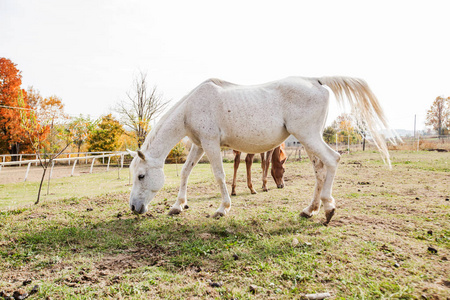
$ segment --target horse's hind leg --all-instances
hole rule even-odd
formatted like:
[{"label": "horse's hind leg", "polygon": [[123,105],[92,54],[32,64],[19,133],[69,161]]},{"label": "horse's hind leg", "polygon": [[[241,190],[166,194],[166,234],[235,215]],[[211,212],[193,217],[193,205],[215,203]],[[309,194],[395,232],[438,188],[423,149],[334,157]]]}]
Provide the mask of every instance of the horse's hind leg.
[{"label": "horse's hind leg", "polygon": [[[315,137],[306,135],[302,141],[309,155],[318,157],[325,167],[326,171],[325,179],[323,185],[322,191],[320,193],[320,199],[324,205],[326,220],[325,224],[329,223],[335,212],[335,201],[331,194],[332,192],[332,187],[337,168],[338,163],[340,159],[340,155],[328,146],[322,139],[320,135]],[[320,188],[320,177],[316,175],[317,184],[316,188]],[[309,213],[308,207],[303,211],[302,215]],[[314,205],[316,203],[314,199],[313,201]],[[320,170],[320,164],[318,166]],[[314,191],[317,193],[320,191]]]},{"label": "horse's hind leg", "polygon": [[254,154],[247,154],[245,161],[246,161],[247,180],[247,185],[251,192],[251,194],[255,194],[257,193],[254,189],[252,185],[251,167],[253,162]]},{"label": "horse's hind leg", "polygon": [[237,151],[234,151],[235,156],[234,161],[234,171],[232,183],[232,190],[231,195],[234,196],[236,195],[236,191],[235,190],[236,186],[236,182],[237,172],[240,162],[240,158],[241,152]]},{"label": "horse's hind leg", "polygon": [[225,173],[223,168],[223,164],[220,146],[220,142],[210,141],[206,141],[201,143],[209,159],[215,178],[219,185],[221,193],[222,198],[222,202],[220,206],[213,216],[213,218],[218,218],[225,215],[230,210],[231,204],[231,200],[227,188],[225,180]]},{"label": "horse's hind leg", "polygon": [[173,205],[169,211],[169,215],[177,214],[181,213],[183,209],[188,209],[186,196],[187,194],[187,184],[188,178],[193,168],[198,162],[204,153],[203,149],[192,143],[192,146],[185,163],[183,166],[181,173],[181,182],[179,191],[176,203]]},{"label": "horse's hind leg", "polygon": [[326,174],[326,169],[322,161],[316,156],[308,152],[308,155],[313,165],[315,173],[316,179],[316,185],[315,185],[313,198],[309,206],[305,208],[301,214],[302,217],[310,218],[311,217],[319,212],[321,204],[321,198],[320,198]]}]

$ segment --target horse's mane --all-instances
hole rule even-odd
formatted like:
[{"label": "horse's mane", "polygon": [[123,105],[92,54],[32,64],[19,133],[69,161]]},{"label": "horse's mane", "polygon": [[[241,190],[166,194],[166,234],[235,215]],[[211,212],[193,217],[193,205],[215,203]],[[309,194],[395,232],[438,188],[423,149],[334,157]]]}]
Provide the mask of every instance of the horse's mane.
[{"label": "horse's mane", "polygon": [[203,83],[212,83],[220,87],[226,88],[225,87],[237,86],[236,84],[232,83],[219,79],[215,78],[212,78],[208,80]]},{"label": "horse's mane", "polygon": [[144,151],[148,150],[150,144],[162,126],[165,122],[166,119],[184,102],[192,92],[185,96],[168,110],[161,118],[156,124],[154,128],[150,131],[140,149]]},{"label": "horse's mane", "polygon": [[215,85],[223,88],[237,86],[236,84],[232,83],[216,78],[212,78],[205,81],[195,88],[169,109],[161,118],[155,126],[147,136],[140,150],[148,150],[149,145],[156,135],[168,117],[183,103],[195,92],[202,86],[206,84],[211,84],[211,83]]},{"label": "horse's mane", "polygon": [[[165,122],[168,117],[183,103],[201,86],[205,83],[209,82],[210,81],[215,82],[211,79],[204,82],[195,88],[193,90],[183,97],[166,112],[157,123],[147,136],[141,148],[142,151],[148,150],[149,146],[151,142],[154,138]],[[222,80],[216,79],[216,84]]]}]

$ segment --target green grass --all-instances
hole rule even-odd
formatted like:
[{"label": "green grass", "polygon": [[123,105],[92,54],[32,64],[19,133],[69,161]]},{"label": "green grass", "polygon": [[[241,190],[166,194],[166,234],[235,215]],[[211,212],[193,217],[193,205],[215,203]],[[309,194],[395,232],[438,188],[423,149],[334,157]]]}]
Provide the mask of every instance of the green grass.
[{"label": "green grass", "polygon": [[[356,153],[343,156],[334,185],[334,193],[337,203],[337,212],[329,227],[323,226],[324,212],[310,220],[300,218],[299,213],[310,200],[314,186],[314,176],[309,162],[288,162],[285,189],[276,189],[273,182],[269,183],[270,192],[251,195],[246,187],[243,167],[239,172],[237,196],[232,198],[232,209],[226,217],[216,220],[210,217],[221,202],[209,165],[199,165],[194,169],[188,189],[189,209],[175,217],[167,216],[168,207],[175,201],[179,180],[176,176],[174,166],[166,166],[166,185],[152,202],[148,213],[137,218],[128,209],[128,179],[123,175],[122,187],[116,181],[117,173],[105,180],[106,173],[63,179],[60,184],[73,192],[68,196],[55,194],[53,199],[44,198],[40,205],[19,206],[0,212],[0,289],[11,293],[20,287],[24,279],[31,279],[32,285],[39,284],[40,291],[29,299],[40,299],[49,296],[55,299],[298,299],[305,293],[331,292],[333,299],[421,299],[423,294],[430,299],[446,299],[449,291],[450,227],[449,222],[449,176],[439,162],[445,163],[449,158],[441,153],[393,152],[393,170],[381,165],[377,153]],[[124,189],[116,191],[108,187],[102,190],[88,191],[87,183],[97,187],[102,181]],[[254,186],[260,187],[259,166],[254,166]],[[7,185],[11,193],[27,193],[18,185]],[[437,172],[424,167],[422,160],[434,162]],[[75,189],[80,180],[85,180],[84,190]],[[208,282],[223,282],[222,287],[211,287]],[[249,285],[258,285],[256,295],[250,292]],[[227,174],[231,174],[232,164],[225,164]],[[427,250],[431,246],[439,251],[433,254]]]}]

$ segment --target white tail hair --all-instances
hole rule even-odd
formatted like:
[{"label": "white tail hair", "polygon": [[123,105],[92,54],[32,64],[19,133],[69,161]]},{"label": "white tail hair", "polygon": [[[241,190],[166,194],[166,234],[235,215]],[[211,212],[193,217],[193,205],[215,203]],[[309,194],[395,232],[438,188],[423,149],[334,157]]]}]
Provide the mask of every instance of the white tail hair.
[{"label": "white tail hair", "polygon": [[383,161],[391,167],[390,158],[385,138],[380,131],[392,132],[394,137],[392,140],[395,144],[395,138],[398,138],[397,134],[390,129],[387,119],[379,102],[365,81],[357,78],[341,77],[322,77],[318,79],[320,83],[329,87],[335,95],[339,105],[343,106],[344,102],[344,96],[345,94],[352,111],[357,119],[364,122],[373,139],[374,143],[382,155]]}]

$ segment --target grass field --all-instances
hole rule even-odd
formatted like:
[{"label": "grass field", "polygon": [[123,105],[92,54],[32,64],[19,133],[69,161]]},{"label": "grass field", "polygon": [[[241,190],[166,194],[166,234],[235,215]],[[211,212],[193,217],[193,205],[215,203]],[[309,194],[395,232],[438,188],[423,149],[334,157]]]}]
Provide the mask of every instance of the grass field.
[{"label": "grass field", "polygon": [[[312,219],[299,219],[299,213],[309,203],[314,187],[314,175],[309,161],[287,163],[286,188],[277,190],[272,180],[267,194],[258,189],[258,195],[251,195],[245,185],[244,168],[240,168],[237,196],[233,197],[231,212],[225,217],[216,221],[210,217],[220,204],[220,194],[207,163],[194,168],[188,191],[189,209],[177,216],[167,216],[168,209],[176,199],[178,182],[174,166],[166,166],[166,185],[151,204],[148,213],[139,218],[129,213],[128,202],[129,190],[127,170],[117,180],[117,172],[53,180],[49,196],[45,196],[39,206],[29,205],[34,199],[36,183],[7,184],[0,187],[0,291],[10,294],[21,289],[29,292],[36,284],[40,288],[30,299],[187,299],[300,299],[304,293],[330,292],[333,299],[448,299],[450,292],[450,170],[448,153],[393,151],[392,171],[383,165],[379,155],[373,152],[360,152],[342,156],[334,186],[333,194],[337,202],[337,212],[329,226],[323,226],[323,211]],[[260,167],[254,166],[254,186],[260,187]],[[225,164],[230,186],[232,164]]]}]

